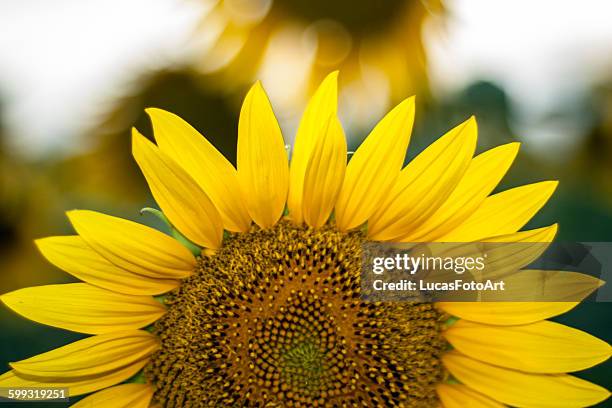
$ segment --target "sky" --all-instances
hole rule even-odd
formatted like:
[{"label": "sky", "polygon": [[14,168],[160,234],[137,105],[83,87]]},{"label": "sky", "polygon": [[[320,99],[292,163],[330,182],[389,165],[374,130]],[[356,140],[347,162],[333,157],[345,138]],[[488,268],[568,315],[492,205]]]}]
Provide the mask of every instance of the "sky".
[{"label": "sky", "polygon": [[[87,0],[1,0],[0,5],[0,92],[10,144],[16,153],[32,157],[54,150],[71,153],[85,146],[79,139],[79,134],[103,107],[104,98],[144,71],[183,60],[188,50],[186,46],[200,15],[211,5],[208,1],[164,0]],[[612,12],[612,2],[601,0],[586,0],[579,2],[565,0],[511,1],[455,0],[446,2],[451,12],[443,31],[426,30],[425,35],[434,90],[439,96],[455,92],[474,80],[485,78],[498,82],[508,91],[517,111],[516,132],[536,148],[553,140],[565,145],[579,129],[566,126],[561,131],[540,126],[538,119],[565,98],[578,95],[612,68],[612,24],[608,23]]]},{"label": "sky", "polygon": [[34,155],[45,153],[49,149],[72,151],[83,144],[77,143],[77,135],[101,109],[100,105],[110,93],[133,80],[133,74],[166,65],[181,59],[185,49],[177,45],[187,43],[203,9],[202,5],[195,2],[180,2],[176,0],[86,0],[0,0],[0,93],[12,147],[19,153]]}]

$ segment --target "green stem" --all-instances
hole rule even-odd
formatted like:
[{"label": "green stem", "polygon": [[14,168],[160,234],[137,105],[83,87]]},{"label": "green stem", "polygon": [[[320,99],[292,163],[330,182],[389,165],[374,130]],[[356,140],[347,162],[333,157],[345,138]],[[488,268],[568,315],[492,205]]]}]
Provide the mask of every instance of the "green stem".
[{"label": "green stem", "polygon": [[143,214],[148,213],[153,215],[165,224],[169,230],[170,235],[174,238],[180,243],[192,252],[194,256],[201,256],[201,248],[192,242],[178,231],[161,211],[157,209],[149,207],[145,207],[140,210],[140,213]]}]

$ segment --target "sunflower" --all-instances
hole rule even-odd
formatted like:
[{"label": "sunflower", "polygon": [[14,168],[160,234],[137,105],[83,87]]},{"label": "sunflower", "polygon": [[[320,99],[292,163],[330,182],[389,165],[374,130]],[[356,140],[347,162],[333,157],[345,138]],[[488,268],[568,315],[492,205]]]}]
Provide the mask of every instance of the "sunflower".
[{"label": "sunflower", "polygon": [[258,82],[249,90],[242,107],[238,129],[237,171],[203,136],[177,116],[158,109],[148,109],[157,146],[133,130],[133,153],[162,212],[155,210],[170,225],[174,237],[134,222],[91,211],[75,210],[67,214],[78,235],[43,238],[36,243],[47,260],[84,282],[22,289],[0,296],[9,308],[37,322],[93,336],[10,365],[12,370],[0,376],[0,387],[67,387],[71,396],[92,393],[74,407],[288,406],[303,407],[343,406],[462,407],[583,407],[607,399],[608,390],[568,374],[604,362],[611,354],[610,345],[583,332],[545,320],[570,310],[577,302],[455,303],[366,302],[359,295],[362,245],[371,241],[419,242],[424,241],[468,242],[481,240],[551,242],[557,225],[526,231],[519,231],[550,197],[557,182],[539,182],[490,195],[517,155],[518,143],[503,145],[473,157],[478,129],[473,117],[449,131],[402,169],[414,118],[415,98],[405,99],[379,122],[348,162],[345,138],[337,114],[337,72],[325,78],[308,104],[297,133],[291,163],[268,97]]}]

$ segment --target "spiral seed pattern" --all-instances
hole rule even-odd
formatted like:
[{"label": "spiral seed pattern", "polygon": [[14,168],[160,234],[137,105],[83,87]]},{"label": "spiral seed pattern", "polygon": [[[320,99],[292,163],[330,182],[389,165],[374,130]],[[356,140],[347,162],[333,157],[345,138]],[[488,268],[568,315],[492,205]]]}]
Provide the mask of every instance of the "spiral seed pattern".
[{"label": "spiral seed pattern", "polygon": [[166,298],[168,313],[155,324],[154,332],[161,338],[162,346],[145,369],[145,376],[156,387],[155,400],[164,407],[432,407],[438,406],[435,387],[444,377],[440,357],[447,346],[441,335],[443,317],[431,303],[373,303],[360,299],[360,281],[362,246],[366,238],[361,232],[342,233],[329,226],[315,230],[282,221],[273,228],[229,236],[216,254],[201,258],[193,275]]}]

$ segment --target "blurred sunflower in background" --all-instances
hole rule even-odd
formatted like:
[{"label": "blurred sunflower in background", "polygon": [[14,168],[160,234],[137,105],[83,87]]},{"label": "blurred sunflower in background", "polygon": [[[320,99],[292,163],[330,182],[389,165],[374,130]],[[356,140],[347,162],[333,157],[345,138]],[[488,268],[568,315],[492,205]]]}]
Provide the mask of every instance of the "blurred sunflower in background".
[{"label": "blurred sunflower in background", "polygon": [[[408,94],[428,95],[427,65],[422,32],[425,24],[439,22],[444,10],[441,1],[400,0],[371,2],[304,0],[277,1],[267,0],[248,1],[242,0],[226,0],[218,4],[219,13],[225,14],[232,44],[242,44],[242,48],[223,46],[215,47],[221,50],[237,49],[232,55],[234,59],[222,71],[214,61],[219,60],[207,54],[195,65],[203,74],[218,73],[211,76],[213,86],[225,87],[225,83],[240,84],[239,80],[249,83],[255,78],[261,79],[278,109],[277,114],[282,123],[297,121],[308,96],[326,73],[333,69],[340,69],[343,73],[339,96],[342,102],[340,116],[353,127],[362,129],[370,126],[393,104]],[[239,21],[256,22],[265,12],[266,17],[253,27],[248,36],[236,34],[235,26]]]},{"label": "blurred sunflower in background", "polygon": [[[223,0],[209,3],[190,44],[191,54],[179,64],[146,73],[130,84],[123,84],[122,93],[107,102],[111,107],[92,127],[93,134],[103,138],[125,132],[131,125],[143,120],[142,109],[157,101],[176,109],[184,108],[174,95],[181,96],[179,91],[165,92],[162,102],[150,99],[163,88],[167,90],[177,78],[190,83],[212,98],[222,97],[226,106],[235,112],[246,87],[256,79],[262,79],[275,106],[282,126],[294,129],[308,97],[327,72],[341,68],[343,76],[339,91],[343,109],[339,115],[355,130],[369,128],[390,106],[408,94],[419,94],[425,102],[429,93],[426,58],[422,31],[426,23],[440,21],[444,10],[440,1],[395,0],[384,2],[317,1]],[[187,96],[195,96],[192,90]]]},{"label": "blurred sunflower in background", "polygon": [[[168,223],[174,238],[146,226],[104,214],[80,209],[67,214],[78,235],[44,238],[36,243],[48,261],[85,282],[27,288],[0,296],[5,305],[34,321],[94,336],[10,365],[13,369],[0,377],[0,387],[46,386],[69,387],[71,396],[99,391],[77,403],[76,407],[219,406],[359,406],[456,407],[476,406],[583,407],[608,399],[608,390],[565,373],[585,369],[609,359],[611,346],[589,334],[545,320],[574,308],[576,302],[506,303],[370,303],[360,300],[361,249],[365,241],[444,241],[551,242],[557,226],[519,231],[549,199],[557,182],[539,182],[491,195],[519,151],[516,142],[500,146],[473,157],[478,133],[473,117],[451,130],[403,167],[414,119],[415,98],[405,99],[386,115],[363,142],[347,165],[347,142],[337,115],[337,80],[334,72],[318,88],[301,117],[290,162],[278,122],[261,84],[253,85],[243,103],[238,126],[237,169],[192,127],[171,112],[149,108],[156,146],[134,129],[131,150],[161,210],[150,210]],[[162,303],[153,297],[164,294]],[[151,331],[138,330],[153,324]],[[542,275],[546,271],[523,271]]]}]

